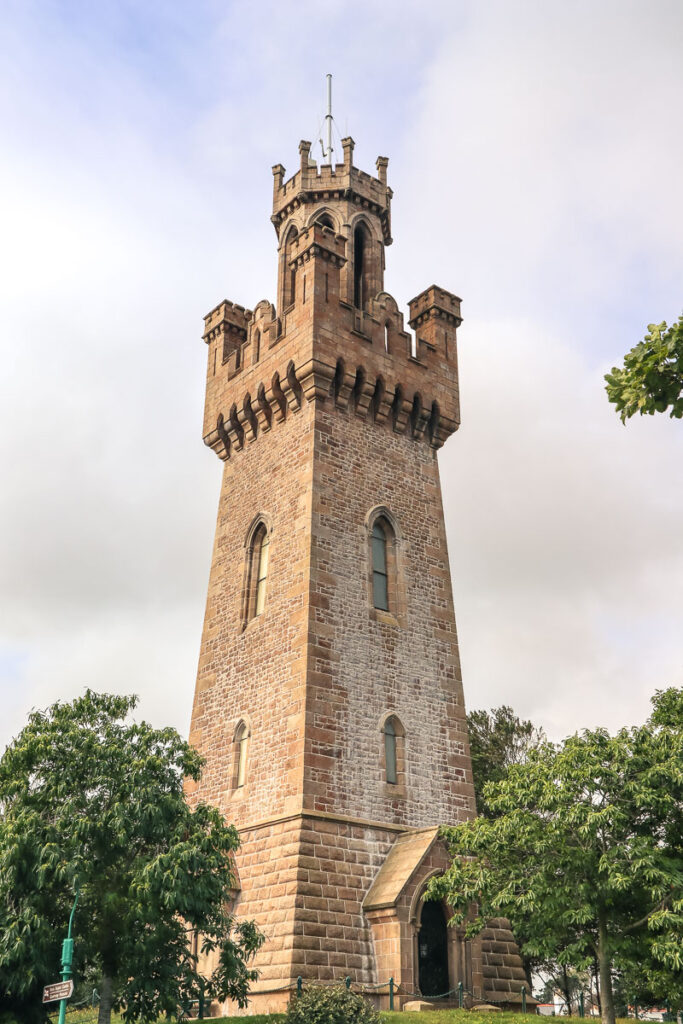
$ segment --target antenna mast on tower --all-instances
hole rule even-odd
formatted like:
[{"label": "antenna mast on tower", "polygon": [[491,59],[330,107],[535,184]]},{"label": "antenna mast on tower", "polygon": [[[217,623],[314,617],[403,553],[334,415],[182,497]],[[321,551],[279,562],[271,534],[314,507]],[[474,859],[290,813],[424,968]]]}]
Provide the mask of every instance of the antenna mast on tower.
[{"label": "antenna mast on tower", "polygon": [[332,114],[332,75],[327,73],[327,113],[325,117],[326,127],[325,126],[326,141],[326,145],[320,140],[323,153],[323,162],[332,164],[332,123],[333,119]]}]

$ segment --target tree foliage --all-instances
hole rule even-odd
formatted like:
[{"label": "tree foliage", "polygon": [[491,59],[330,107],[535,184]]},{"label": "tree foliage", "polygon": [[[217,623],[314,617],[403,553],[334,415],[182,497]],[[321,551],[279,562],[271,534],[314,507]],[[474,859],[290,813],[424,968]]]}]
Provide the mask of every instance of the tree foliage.
[{"label": "tree foliage", "polygon": [[455,924],[468,920],[469,934],[477,933],[491,917],[505,916],[525,936],[524,951],[582,969],[598,959],[603,1021],[614,1024],[612,978],[614,971],[637,962],[654,989],[665,981],[668,987],[658,994],[680,998],[683,964],[683,690],[670,690],[655,695],[653,713],[647,724],[610,735],[604,730],[585,731],[557,745],[546,742],[529,751],[525,762],[511,766],[504,780],[484,786],[484,796],[497,818],[482,817],[442,830],[454,859],[446,874],[430,882],[430,896],[445,899],[454,909]]},{"label": "tree foliage", "polygon": [[[202,760],[175,730],[125,722],[138,698],[100,695],[88,690],[83,697],[30,715],[28,724],[0,759],[0,993],[6,1003],[22,1006],[23,1020],[42,1019],[37,1011],[42,985],[58,978],[60,948],[77,884],[81,891],[75,921],[75,973],[96,972],[102,997],[99,1021],[107,1021],[111,1005],[122,1008],[126,1021],[155,1020],[162,1014],[175,1015],[179,1005],[205,992],[208,998],[232,998],[244,1006],[250,981],[256,977],[248,962],[262,941],[252,923],[235,923],[225,908],[234,882],[231,860],[239,841],[234,827],[225,825],[218,811],[201,803],[192,810],[185,801],[182,781],[200,777]],[[194,933],[202,935],[199,952],[214,953],[215,970],[207,980],[199,976]]]},{"label": "tree foliage", "polygon": [[663,412],[670,408],[670,417],[683,418],[683,315],[669,328],[666,323],[649,324],[644,340],[635,346],[625,355],[623,368],[614,367],[605,377],[608,399],[615,405],[623,423],[636,413],[652,415],[656,412]]},{"label": "tree foliage", "polygon": [[499,782],[505,778],[510,767],[524,761],[528,752],[546,739],[543,730],[535,727],[531,721],[519,719],[510,706],[504,705],[489,711],[476,709],[467,715],[468,728],[474,785],[478,812],[490,818],[494,813],[484,797],[484,788],[487,782]]}]

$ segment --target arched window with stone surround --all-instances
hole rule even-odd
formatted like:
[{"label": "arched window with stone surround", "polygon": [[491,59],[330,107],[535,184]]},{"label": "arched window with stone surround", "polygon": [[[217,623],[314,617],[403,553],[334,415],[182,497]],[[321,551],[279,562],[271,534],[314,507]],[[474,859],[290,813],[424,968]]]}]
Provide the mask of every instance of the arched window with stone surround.
[{"label": "arched window with stone surround", "polygon": [[269,558],[269,549],[270,545],[269,536],[265,524],[261,524],[255,536],[253,552],[254,579],[253,610],[253,617],[261,614],[265,605]]},{"label": "arched window with stone surround", "polygon": [[247,776],[247,763],[249,736],[250,735],[248,725],[243,719],[238,725],[235,731],[234,738],[234,789],[242,788],[245,785]]},{"label": "arched window with stone surround", "polygon": [[402,570],[400,528],[391,511],[384,506],[376,506],[368,512],[365,520],[367,541],[367,580],[369,609],[370,617],[376,621],[402,628],[406,621],[406,606],[405,583],[402,576]]},{"label": "arched window with stone surround", "polygon": [[270,556],[270,530],[265,520],[259,516],[250,529],[246,545],[246,554],[245,577],[243,604],[243,628],[255,618],[261,615],[265,609]]}]

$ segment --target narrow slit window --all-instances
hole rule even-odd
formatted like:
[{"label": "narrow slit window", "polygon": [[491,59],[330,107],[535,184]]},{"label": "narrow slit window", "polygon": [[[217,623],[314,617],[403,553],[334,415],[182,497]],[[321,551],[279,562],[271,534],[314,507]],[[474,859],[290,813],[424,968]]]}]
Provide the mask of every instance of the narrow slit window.
[{"label": "narrow slit window", "polygon": [[235,784],[236,788],[242,788],[245,784],[246,778],[247,750],[249,734],[246,724],[242,723],[238,728],[235,740],[236,746],[236,780]]},{"label": "narrow slit window", "polygon": [[388,611],[387,539],[386,532],[379,521],[374,524],[371,539],[372,550],[373,602],[375,608]]},{"label": "narrow slit window", "polygon": [[269,558],[269,537],[267,532],[264,528],[261,533],[258,549],[255,553],[257,562],[256,585],[254,612],[255,617],[260,615],[263,610],[265,603]]},{"label": "narrow slit window", "polygon": [[391,718],[386,721],[384,728],[385,761],[386,777],[386,783],[394,785],[398,783],[397,756],[397,735],[393,720]]}]

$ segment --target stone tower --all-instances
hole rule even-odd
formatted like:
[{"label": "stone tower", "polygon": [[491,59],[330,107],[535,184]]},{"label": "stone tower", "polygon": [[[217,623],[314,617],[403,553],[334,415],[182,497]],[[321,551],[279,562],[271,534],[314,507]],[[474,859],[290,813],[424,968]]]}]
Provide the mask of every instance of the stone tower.
[{"label": "stone tower", "polygon": [[[379,986],[384,1006],[389,976],[399,985],[399,1001],[411,992],[439,993],[462,983],[477,996],[515,999],[525,975],[511,945],[514,975],[499,980],[486,943],[467,944],[456,929],[445,929],[445,910],[420,900],[427,879],[447,863],[436,828],[474,815],[475,807],[436,450],[459,426],[456,330],[460,323],[460,299],[439,287],[429,287],[410,302],[409,333],[395,300],[383,290],[385,249],[392,241],[387,159],[378,158],[376,178],[353,167],[353,139],[343,139],[343,164],[316,166],[308,142],[300,142],[300,169],[287,181],[282,165],[274,166],[273,221],[278,241],[277,307],[263,300],[252,310],[224,300],[204,318],[208,360],[204,440],[225,463],[190,737],[208,761],[199,789],[191,794],[217,806],[241,833],[235,913],[255,920],[266,936],[249,1013],[283,1008],[297,979],[324,981],[349,976],[356,986]],[[494,921],[490,938],[511,944],[512,937]]]}]

